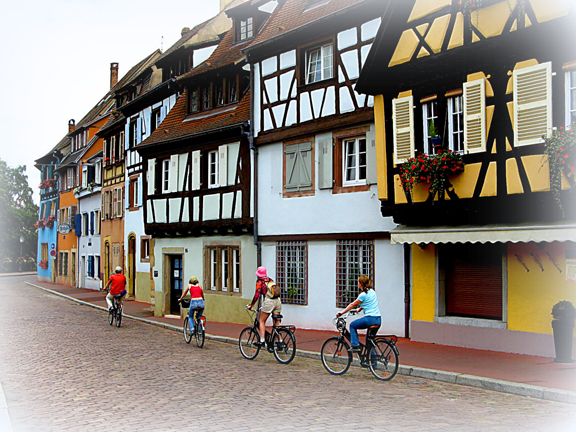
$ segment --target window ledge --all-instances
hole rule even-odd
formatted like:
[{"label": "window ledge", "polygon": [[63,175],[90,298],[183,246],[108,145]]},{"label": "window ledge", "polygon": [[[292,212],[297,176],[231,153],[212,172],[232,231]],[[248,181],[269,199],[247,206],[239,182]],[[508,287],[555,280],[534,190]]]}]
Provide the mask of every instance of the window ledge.
[{"label": "window ledge", "polygon": [[445,316],[440,317],[435,317],[435,322],[443,324],[457,325],[474,327],[478,327],[498,329],[507,329],[507,323],[502,321],[484,319],[470,318],[459,317]]}]

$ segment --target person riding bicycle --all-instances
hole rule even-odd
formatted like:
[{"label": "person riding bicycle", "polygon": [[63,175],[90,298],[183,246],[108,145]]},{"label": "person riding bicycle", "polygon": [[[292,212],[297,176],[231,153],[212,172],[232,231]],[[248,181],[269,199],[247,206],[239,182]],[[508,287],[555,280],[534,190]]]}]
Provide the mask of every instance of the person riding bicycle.
[{"label": "person riding bicycle", "polygon": [[[255,294],[250,304],[246,306],[246,309],[252,309],[253,305],[258,301],[259,309],[259,326],[258,330],[260,338],[259,346],[265,346],[265,333],[266,335],[265,324],[270,314],[280,314],[282,310],[282,304],[280,298],[272,298],[267,295],[268,291],[267,281],[268,282],[273,280],[268,277],[266,268],[262,266],[257,269],[256,274],[257,278]],[[276,319],[275,322],[276,325],[280,324],[280,320]]]},{"label": "person riding bicycle", "polygon": [[122,273],[123,269],[119,265],[115,269],[115,273],[111,275],[104,289],[107,291],[109,291],[106,297],[106,301],[110,311],[113,307],[113,298],[117,297],[118,304],[122,304],[122,301],[127,292],[125,288],[126,286],[126,277]]},{"label": "person riding bicycle", "polygon": [[369,277],[365,275],[361,275],[358,279],[358,287],[361,292],[356,300],[351,303],[342,311],[337,313],[338,317],[347,312],[357,307],[356,312],[364,311],[364,317],[358,319],[350,323],[351,345],[350,352],[360,352],[360,344],[358,334],[358,329],[365,329],[376,325],[380,328],[381,324],[381,315],[378,304],[378,299]]},{"label": "person riding bicycle", "polygon": [[195,326],[194,314],[196,310],[196,319],[198,320],[203,314],[204,308],[205,310],[204,294],[203,290],[196,276],[192,276],[189,280],[189,284],[184,290],[181,296],[178,300],[178,302],[181,302],[185,295],[190,291],[191,298],[190,305],[188,313],[189,325],[190,332],[194,332]]}]

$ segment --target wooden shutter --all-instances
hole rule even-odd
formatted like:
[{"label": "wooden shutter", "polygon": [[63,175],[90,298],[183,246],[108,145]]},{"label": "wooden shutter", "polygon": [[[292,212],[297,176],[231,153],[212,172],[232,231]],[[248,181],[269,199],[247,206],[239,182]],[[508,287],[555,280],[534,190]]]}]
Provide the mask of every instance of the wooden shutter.
[{"label": "wooden shutter", "polygon": [[328,138],[319,139],[318,144],[318,159],[319,163],[318,178],[318,185],[319,189],[331,189],[333,186],[333,150],[334,146],[332,136]]},{"label": "wooden shutter", "polygon": [[464,83],[463,88],[464,130],[464,148],[466,153],[476,153],[486,151],[486,130],[485,87],[485,80],[482,79]]},{"label": "wooden shutter", "polygon": [[394,146],[394,164],[400,164],[406,162],[409,158],[414,157],[414,135],[413,100],[412,95],[407,97],[399,98],[393,100],[393,124]]},{"label": "wooden shutter", "polygon": [[552,125],[551,112],[551,62],[542,64],[513,71],[514,85],[514,116],[515,120],[514,141],[515,146],[529,145],[534,144],[541,143],[543,135],[550,133]]},{"label": "wooden shutter", "polygon": [[219,174],[219,178],[218,182],[221,187],[228,185],[228,178],[227,180],[228,174],[228,145],[220,145],[218,151],[219,162],[218,164]]},{"label": "wooden shutter", "polygon": [[312,162],[311,159],[311,153],[312,145],[309,143],[303,143],[288,145],[285,150],[286,166],[286,180],[285,189],[298,190],[310,189],[312,184],[311,175]]},{"label": "wooden shutter", "polygon": [[178,189],[178,178],[179,158],[179,154],[174,154],[176,155],[171,155],[170,159],[169,178],[169,192],[176,192]]},{"label": "wooden shutter", "polygon": [[201,154],[200,150],[192,151],[192,190],[200,190],[200,162]]},{"label": "wooden shutter", "polygon": [[377,171],[376,148],[376,135],[374,130],[371,130],[366,133],[366,149],[367,167],[366,180],[367,184],[377,184]]},{"label": "wooden shutter", "polygon": [[118,159],[123,159],[124,157],[125,136],[125,132],[123,131],[121,131],[119,137],[119,142],[118,146],[119,150],[119,154]]},{"label": "wooden shutter", "polygon": [[298,148],[298,144],[294,144],[286,146],[285,151],[285,164],[286,168],[285,179],[285,188],[288,189],[297,190],[299,178],[298,168],[296,163],[297,159]]},{"label": "wooden shutter", "polygon": [[155,183],[156,177],[155,175],[156,159],[154,158],[148,160],[147,181],[147,194],[148,196],[156,194],[155,193]]}]

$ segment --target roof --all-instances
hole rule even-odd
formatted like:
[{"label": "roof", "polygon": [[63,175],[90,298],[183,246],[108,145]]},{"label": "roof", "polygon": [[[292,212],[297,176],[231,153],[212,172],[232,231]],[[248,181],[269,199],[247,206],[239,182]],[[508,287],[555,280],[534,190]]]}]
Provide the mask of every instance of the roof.
[{"label": "roof", "polygon": [[250,91],[247,91],[236,105],[225,106],[221,108],[199,113],[192,116],[188,116],[187,109],[187,89],[180,97],[172,109],[159,127],[146,140],[139,144],[136,148],[142,148],[157,144],[193,137],[239,125],[249,121],[250,117]]},{"label": "roof", "polygon": [[54,160],[54,152],[58,152],[62,153],[65,148],[70,145],[70,138],[68,134],[67,134],[47,153],[41,157],[35,160],[35,165],[38,169],[42,165],[48,164],[52,164]]}]

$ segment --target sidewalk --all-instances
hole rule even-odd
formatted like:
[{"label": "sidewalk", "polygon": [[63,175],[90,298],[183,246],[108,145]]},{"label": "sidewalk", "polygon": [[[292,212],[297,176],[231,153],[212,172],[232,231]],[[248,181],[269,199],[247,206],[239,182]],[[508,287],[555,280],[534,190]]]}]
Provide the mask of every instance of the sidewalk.
[{"label": "sidewalk", "polygon": [[[400,364],[399,373],[408,376],[431,379],[542,399],[576,404],[576,363],[558,364],[551,358],[470,349],[414,342],[401,337],[397,342]],[[107,310],[104,293],[96,291],[36,281],[25,282],[33,286],[103,310]],[[124,316],[181,332],[182,318],[154,317],[149,304],[135,301],[124,301]],[[334,332],[300,329],[295,332],[297,343],[297,355],[318,358],[322,343]],[[208,313],[207,338],[236,344],[244,324],[235,324],[211,322]]]}]

